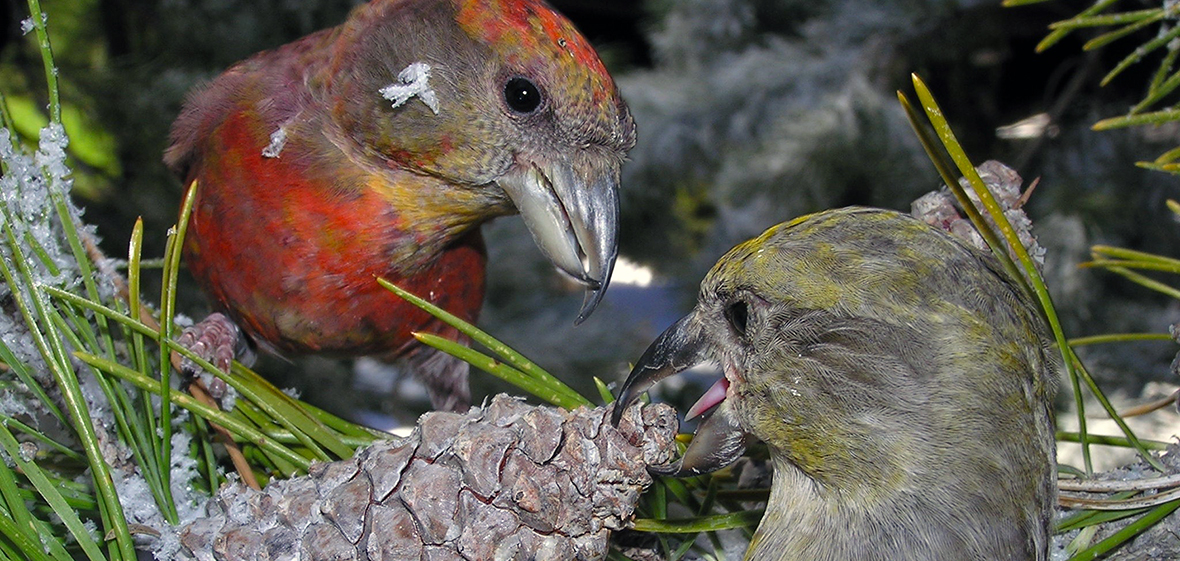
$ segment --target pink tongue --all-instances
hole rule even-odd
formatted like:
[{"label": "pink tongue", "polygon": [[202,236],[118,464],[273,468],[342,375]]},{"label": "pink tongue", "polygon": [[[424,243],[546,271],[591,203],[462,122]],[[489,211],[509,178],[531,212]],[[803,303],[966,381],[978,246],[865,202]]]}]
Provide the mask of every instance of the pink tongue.
[{"label": "pink tongue", "polygon": [[704,413],[719,404],[725,399],[729,384],[728,379],[722,376],[718,381],[711,386],[705,393],[689,410],[686,415],[685,421],[691,420]]}]

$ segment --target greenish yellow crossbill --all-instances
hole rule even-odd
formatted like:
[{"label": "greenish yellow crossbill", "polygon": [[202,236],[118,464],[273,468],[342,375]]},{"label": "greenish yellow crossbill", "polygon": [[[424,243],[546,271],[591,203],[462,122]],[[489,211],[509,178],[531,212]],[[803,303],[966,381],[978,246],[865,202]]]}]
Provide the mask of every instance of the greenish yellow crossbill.
[{"label": "greenish yellow crossbill", "polygon": [[721,468],[740,457],[750,436],[768,444],[775,474],[766,512],[745,556],[753,560],[874,560],[1045,559],[1056,491],[1052,402],[1061,358],[1034,303],[989,254],[969,247],[942,231],[897,212],[852,207],[810,215],[774,227],[728,252],[703,280],[696,309],[664,332],[646,351],[624,384],[616,415],[656,381],[707,360],[719,362],[725,375],[688,413],[705,413],[691,445],[676,463],[653,470],[671,475],[693,475]]}]

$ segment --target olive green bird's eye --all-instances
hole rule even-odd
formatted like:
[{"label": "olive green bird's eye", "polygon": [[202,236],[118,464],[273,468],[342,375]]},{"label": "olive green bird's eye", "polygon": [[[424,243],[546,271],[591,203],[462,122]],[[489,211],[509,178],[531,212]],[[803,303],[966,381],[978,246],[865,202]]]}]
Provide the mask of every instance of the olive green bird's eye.
[{"label": "olive green bird's eye", "polygon": [[749,313],[748,304],[744,301],[736,301],[728,306],[725,310],[724,315],[732,330],[740,337],[745,337],[749,318]]},{"label": "olive green bird's eye", "polygon": [[522,77],[516,77],[509,80],[505,86],[504,97],[507,104],[512,110],[521,113],[532,113],[540,107],[542,100],[541,94],[537,86],[531,81]]}]

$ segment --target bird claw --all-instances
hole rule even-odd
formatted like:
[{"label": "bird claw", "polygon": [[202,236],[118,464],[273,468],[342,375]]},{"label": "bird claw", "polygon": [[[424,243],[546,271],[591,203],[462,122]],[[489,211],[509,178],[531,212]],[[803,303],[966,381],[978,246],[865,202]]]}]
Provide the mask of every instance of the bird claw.
[{"label": "bird claw", "polygon": [[[222,372],[229,372],[233,361],[236,356],[248,357],[252,355],[237,325],[222,313],[213,313],[195,325],[185,328],[177,339],[178,344],[188,349],[194,354],[210,363]],[[184,357],[180,363],[180,372],[189,377],[194,377],[203,373],[203,368],[190,358]],[[211,395],[219,399],[225,392],[225,383],[216,377],[207,384]]]}]

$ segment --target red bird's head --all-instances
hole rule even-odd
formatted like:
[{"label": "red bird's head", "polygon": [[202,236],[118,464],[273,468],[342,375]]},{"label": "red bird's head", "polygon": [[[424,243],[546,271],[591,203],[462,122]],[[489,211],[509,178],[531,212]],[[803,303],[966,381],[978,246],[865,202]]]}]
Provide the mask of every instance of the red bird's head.
[{"label": "red bird's head", "polygon": [[617,252],[619,168],[635,141],[635,127],[627,107],[594,50],[569,21],[539,0],[376,0],[361,7],[334,34],[332,59],[307,83],[313,93],[332,100],[333,122],[340,127],[340,136],[368,161],[439,178],[475,224],[497,215],[519,212],[541,251],[561,271],[585,285],[588,290],[578,321],[592,313],[607,287]]}]

